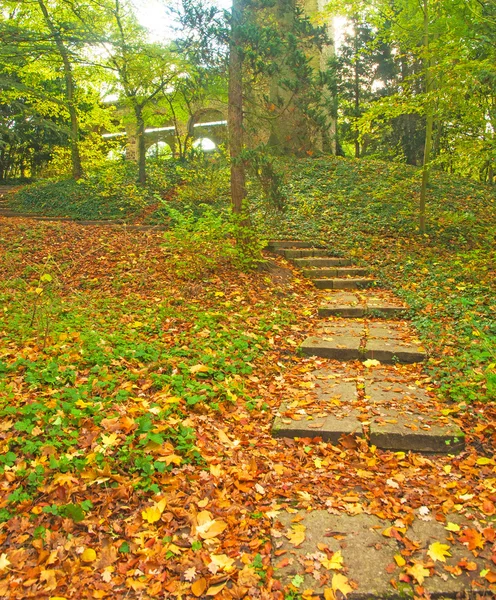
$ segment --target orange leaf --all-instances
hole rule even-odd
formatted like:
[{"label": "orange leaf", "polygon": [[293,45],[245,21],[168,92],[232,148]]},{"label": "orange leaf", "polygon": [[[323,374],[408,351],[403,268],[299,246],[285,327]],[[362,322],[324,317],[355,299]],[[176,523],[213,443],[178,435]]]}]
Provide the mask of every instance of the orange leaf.
[{"label": "orange leaf", "polygon": [[481,534],[477,530],[473,529],[466,529],[459,535],[459,540],[468,547],[469,550],[474,550],[477,548],[484,549],[484,541]]},{"label": "orange leaf", "polygon": [[203,577],[196,581],[192,584],[191,589],[192,593],[197,597],[200,597],[203,593],[207,587],[207,583],[206,579]]}]

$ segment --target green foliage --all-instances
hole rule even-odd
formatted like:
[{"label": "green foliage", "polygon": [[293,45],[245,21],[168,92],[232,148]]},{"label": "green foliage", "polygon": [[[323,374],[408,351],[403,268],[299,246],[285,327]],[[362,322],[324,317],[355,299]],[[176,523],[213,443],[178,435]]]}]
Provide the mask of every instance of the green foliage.
[{"label": "green foliage", "polygon": [[130,162],[124,163],[109,163],[86,178],[76,181],[70,179],[55,181],[43,181],[23,188],[16,193],[11,202],[12,207],[21,212],[31,214],[41,214],[47,216],[60,216],[78,219],[121,219],[135,215],[149,202],[154,199],[152,189],[141,188],[135,183],[136,175],[136,165]]},{"label": "green foliage", "polygon": [[200,205],[201,215],[197,216],[193,211],[189,210],[182,212],[169,207],[168,213],[172,220],[174,226],[165,235],[165,245],[177,275],[189,279],[202,279],[229,265],[233,265],[244,270],[249,270],[254,268],[263,261],[261,253],[265,243],[259,236],[257,232],[244,225],[243,219],[234,217],[227,210],[219,211],[207,205]]},{"label": "green foliage", "polygon": [[218,154],[211,155],[199,154],[192,161],[178,164],[176,171],[181,180],[181,186],[177,190],[175,201],[181,205],[191,207],[208,204],[218,206],[228,206],[230,196],[229,171],[225,158]]}]

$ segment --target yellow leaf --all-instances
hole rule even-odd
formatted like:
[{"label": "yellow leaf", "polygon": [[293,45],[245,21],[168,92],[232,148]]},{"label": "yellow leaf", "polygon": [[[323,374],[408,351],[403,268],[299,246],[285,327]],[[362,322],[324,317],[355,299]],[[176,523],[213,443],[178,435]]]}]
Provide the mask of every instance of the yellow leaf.
[{"label": "yellow leaf", "polygon": [[363,362],[363,365],[368,368],[375,366],[380,366],[381,362],[375,359],[368,359]]},{"label": "yellow leaf", "polygon": [[286,535],[290,543],[294,545],[294,546],[298,546],[305,540],[305,536],[306,526],[301,524],[292,525],[291,529]]},{"label": "yellow leaf", "polygon": [[338,573],[333,575],[331,586],[334,591],[339,591],[346,597],[348,593],[352,592],[352,587],[349,585],[347,577]]},{"label": "yellow leaf", "polygon": [[493,464],[494,461],[493,460],[486,457],[481,457],[477,459],[476,463],[479,465],[486,465]]},{"label": "yellow leaf", "polygon": [[214,477],[218,478],[222,475],[223,471],[222,467],[220,465],[216,464],[210,464],[209,469],[210,467],[210,472]]},{"label": "yellow leaf", "polygon": [[204,539],[209,539],[216,537],[226,529],[227,525],[224,521],[220,520],[213,520],[211,514],[207,511],[203,511],[197,514],[197,521],[196,532]]},{"label": "yellow leaf", "polygon": [[86,563],[90,563],[95,561],[97,556],[95,550],[91,548],[86,548],[82,554],[81,556],[81,560]]},{"label": "yellow leaf", "polygon": [[142,511],[142,518],[149,523],[153,523],[159,521],[161,517],[162,513],[157,506],[153,506],[147,508]]},{"label": "yellow leaf", "polygon": [[333,590],[330,588],[325,588],[324,591],[324,600],[336,600],[336,597]]},{"label": "yellow leaf", "polygon": [[315,466],[317,469],[321,468],[322,464],[322,460],[319,458],[315,458],[314,461]]},{"label": "yellow leaf", "polygon": [[206,366],[202,364],[198,364],[193,366],[189,368],[189,370],[191,374],[194,374],[200,372],[208,372],[210,371],[209,367]]},{"label": "yellow leaf", "polygon": [[448,522],[445,528],[447,531],[456,532],[460,531],[460,526],[454,523],[450,522]]},{"label": "yellow leaf", "polygon": [[343,567],[343,558],[340,551],[336,551],[330,559],[326,558],[321,561],[324,567],[330,570],[341,570]]},{"label": "yellow leaf", "polygon": [[6,553],[2,553],[0,556],[0,571],[5,570],[11,563],[8,558]]},{"label": "yellow leaf", "polygon": [[227,582],[227,580],[222,582],[221,582],[210,587],[208,589],[206,593],[207,596],[215,596],[226,586]]},{"label": "yellow leaf", "polygon": [[118,440],[118,435],[115,433],[113,433],[109,435],[102,434],[102,442],[101,442],[103,447],[108,447],[112,446],[116,444]]},{"label": "yellow leaf", "polygon": [[406,570],[407,574],[411,575],[421,585],[426,577],[430,576],[430,571],[417,562],[411,567]]},{"label": "yellow leaf", "polygon": [[450,546],[446,544],[443,544],[439,542],[435,542],[430,545],[427,553],[429,557],[436,561],[446,562],[446,557],[450,557],[451,555],[449,551],[450,550]]},{"label": "yellow leaf", "polygon": [[178,455],[174,454],[169,455],[164,457],[164,463],[165,461],[168,466],[172,463],[179,466],[182,462],[182,457]]},{"label": "yellow leaf", "polygon": [[203,596],[202,595],[205,590],[207,586],[207,582],[205,578],[202,577],[196,581],[192,584],[191,589],[192,593],[197,597]]},{"label": "yellow leaf", "polygon": [[55,596],[51,596],[50,598],[49,596],[49,600],[67,600],[66,597]]},{"label": "yellow leaf", "polygon": [[443,471],[444,470],[446,474],[450,474],[452,469],[452,466],[450,465],[446,465],[443,467]]},{"label": "yellow leaf", "polygon": [[405,559],[400,555],[396,555],[395,554],[394,559],[398,567],[403,567],[406,563]]},{"label": "yellow leaf", "polygon": [[218,568],[227,572],[232,570],[235,560],[232,558],[224,554],[219,555],[211,555],[210,557],[213,564]]}]

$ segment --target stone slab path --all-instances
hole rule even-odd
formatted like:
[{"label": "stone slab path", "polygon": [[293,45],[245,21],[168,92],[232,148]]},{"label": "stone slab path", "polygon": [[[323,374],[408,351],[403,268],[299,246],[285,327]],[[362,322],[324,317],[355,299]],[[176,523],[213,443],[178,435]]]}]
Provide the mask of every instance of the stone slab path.
[{"label": "stone slab path", "polygon": [[[336,446],[351,439],[393,452],[419,452],[434,455],[459,453],[464,447],[464,434],[443,409],[432,390],[419,381],[419,365],[427,357],[414,328],[405,320],[410,309],[388,291],[379,289],[364,267],[354,265],[346,257],[335,257],[323,248],[289,240],[271,243],[270,250],[290,260],[313,282],[322,301],[315,324],[300,348],[305,364],[300,381],[287,387],[273,424],[272,434],[276,438],[298,438],[308,444],[326,441]],[[437,598],[474,597],[471,574],[487,568],[490,557],[472,552],[458,544],[445,562],[436,562],[427,554],[434,542],[450,545],[452,532],[434,518],[421,515],[409,526],[363,513],[357,494],[356,515],[336,510],[297,511],[283,500],[281,510],[273,519],[272,539],[275,548],[273,563],[275,575],[286,585],[297,583],[298,590],[312,590],[309,594],[330,598],[345,598],[339,591],[332,592],[336,573],[344,572],[351,587],[347,591],[348,600],[427,597]],[[453,522],[460,530],[472,528],[475,524],[458,514],[446,515],[446,522]],[[410,569],[426,568],[425,580],[420,588],[414,575],[407,576]],[[334,284],[338,273],[346,284],[343,290]],[[461,574],[458,564],[471,565]],[[368,281],[369,289],[364,289],[363,281]],[[478,587],[477,594],[486,592]]]},{"label": "stone slab path", "polygon": [[[491,591],[472,587],[472,580],[491,562],[488,552],[476,555],[464,546],[452,546],[453,535],[446,527],[446,523],[451,523],[463,530],[472,530],[474,523],[457,514],[447,515],[445,523],[437,522],[431,517],[416,519],[410,527],[396,527],[389,521],[368,514],[347,515],[331,514],[327,511],[318,510],[313,512],[299,511],[289,512],[281,511],[274,520],[272,535],[277,555],[274,561],[275,574],[283,580],[289,582],[299,577],[301,590],[312,589],[314,594],[323,595],[325,589],[331,589],[333,577],[345,567],[347,578],[351,588],[347,596],[348,600],[392,599],[419,598],[411,584],[401,581],[401,574],[408,571],[408,559],[413,553],[416,562],[426,565],[426,577],[422,584],[424,594],[430,594],[432,598],[470,598],[495,597]],[[428,553],[431,545],[436,542],[450,547],[450,555],[443,561],[433,561]],[[296,548],[289,540],[297,530],[304,534],[304,540]],[[460,563],[470,565],[470,569],[453,577]]]},{"label": "stone slab path", "polygon": [[[441,413],[432,393],[413,383],[405,384],[394,369],[396,365],[421,363],[427,356],[414,329],[406,320],[398,320],[398,315],[405,314],[409,309],[392,295],[374,290],[357,292],[337,291],[324,296],[325,305],[320,308],[315,326],[300,346],[300,351],[306,356],[329,361],[345,363],[360,361],[371,367],[370,374],[366,379],[356,377],[345,382],[335,364],[316,368],[308,377],[307,403],[302,403],[300,398],[285,397],[273,424],[273,436],[278,437],[320,438],[336,442],[344,435],[364,436],[370,443],[382,449],[434,453],[451,453],[460,451],[464,445],[464,435],[452,421]],[[321,280],[322,267],[308,261],[347,261],[342,257],[333,257],[325,249],[300,241],[287,240],[268,244],[272,251],[292,260],[309,276],[318,289],[323,281],[334,281],[335,270],[346,268],[349,274],[346,279],[351,285],[362,282],[365,268],[351,265],[328,267],[330,274],[329,280]],[[302,253],[309,255],[319,252],[318,258],[301,258]],[[320,277],[312,278],[316,272]]]}]

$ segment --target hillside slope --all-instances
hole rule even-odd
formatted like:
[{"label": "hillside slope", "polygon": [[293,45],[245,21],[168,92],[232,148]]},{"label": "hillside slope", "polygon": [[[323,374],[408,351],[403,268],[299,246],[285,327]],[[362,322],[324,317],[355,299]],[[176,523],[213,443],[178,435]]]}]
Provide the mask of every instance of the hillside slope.
[{"label": "hillside slope", "polygon": [[494,317],[496,306],[496,193],[492,188],[441,173],[433,173],[428,196],[428,234],[420,235],[417,228],[420,181],[420,170],[400,164],[332,158],[306,159],[285,163],[287,208],[284,215],[258,212],[268,236],[317,239],[338,253],[349,254],[371,266],[384,285],[391,288],[411,306],[413,319],[433,357],[428,365],[432,376],[440,382],[447,398],[463,402],[496,398],[496,324]]}]

